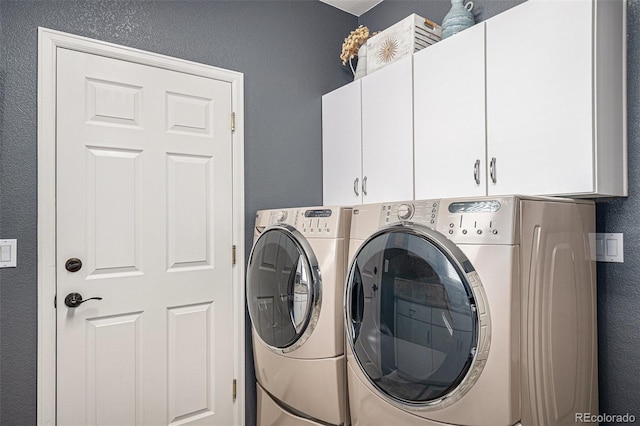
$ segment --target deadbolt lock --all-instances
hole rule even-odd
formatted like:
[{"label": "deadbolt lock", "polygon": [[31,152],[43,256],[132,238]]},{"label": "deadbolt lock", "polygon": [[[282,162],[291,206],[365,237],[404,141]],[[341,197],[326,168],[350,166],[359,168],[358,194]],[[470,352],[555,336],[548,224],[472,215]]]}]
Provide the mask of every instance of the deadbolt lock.
[{"label": "deadbolt lock", "polygon": [[82,266],[82,262],[80,259],[76,258],[71,258],[66,261],[65,266],[66,270],[70,272],[76,272],[80,270]]}]

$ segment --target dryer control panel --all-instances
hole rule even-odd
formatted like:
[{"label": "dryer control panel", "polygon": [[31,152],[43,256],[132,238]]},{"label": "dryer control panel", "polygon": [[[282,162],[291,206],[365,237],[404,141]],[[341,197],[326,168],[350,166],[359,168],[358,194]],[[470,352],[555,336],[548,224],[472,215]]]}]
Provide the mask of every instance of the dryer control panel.
[{"label": "dryer control panel", "polygon": [[518,244],[516,231],[518,212],[517,197],[483,197],[464,199],[418,200],[402,202],[380,204],[380,226],[401,222],[411,222],[420,224],[436,230],[457,243],[480,244]]}]

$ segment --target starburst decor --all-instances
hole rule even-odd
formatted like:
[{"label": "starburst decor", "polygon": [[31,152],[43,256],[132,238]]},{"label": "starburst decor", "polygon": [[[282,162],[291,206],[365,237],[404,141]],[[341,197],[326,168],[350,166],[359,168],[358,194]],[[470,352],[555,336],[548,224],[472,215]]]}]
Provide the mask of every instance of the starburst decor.
[{"label": "starburst decor", "polygon": [[392,61],[395,57],[398,52],[398,40],[394,38],[387,38],[379,49],[378,54],[378,59],[384,63],[388,63]]}]

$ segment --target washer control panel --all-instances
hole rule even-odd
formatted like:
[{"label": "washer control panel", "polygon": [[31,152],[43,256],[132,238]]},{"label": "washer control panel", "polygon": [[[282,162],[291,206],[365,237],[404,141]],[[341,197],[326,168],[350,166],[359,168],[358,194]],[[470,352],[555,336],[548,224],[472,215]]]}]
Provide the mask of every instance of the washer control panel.
[{"label": "washer control panel", "polygon": [[317,208],[317,209],[298,210],[296,213],[296,221],[294,225],[298,230],[304,234],[309,234],[319,236],[330,235],[331,231],[337,226],[337,220],[334,216],[334,212],[330,209]]},{"label": "washer control panel", "polygon": [[438,231],[450,239],[460,243],[487,244],[517,244],[515,230],[517,218],[517,212],[516,197],[480,197],[467,199],[416,200],[396,203],[385,203],[380,205],[380,214],[379,225],[382,226],[400,222],[409,222],[418,223]]},{"label": "washer control panel", "polygon": [[256,229],[260,226],[262,231],[267,227],[279,224],[286,224],[295,228],[304,235],[310,237],[337,237],[340,231],[341,221],[340,214],[344,209],[339,208],[319,207],[310,207],[308,208],[299,208],[268,210],[258,211],[256,217]]}]

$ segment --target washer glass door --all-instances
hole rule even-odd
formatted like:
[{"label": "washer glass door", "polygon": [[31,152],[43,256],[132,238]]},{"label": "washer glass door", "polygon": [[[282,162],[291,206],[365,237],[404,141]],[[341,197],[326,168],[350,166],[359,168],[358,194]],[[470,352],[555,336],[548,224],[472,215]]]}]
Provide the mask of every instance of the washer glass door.
[{"label": "washer glass door", "polygon": [[468,273],[475,273],[470,263],[458,248],[435,231],[420,227],[396,226],[376,233],[361,246],[351,264],[346,291],[346,324],[349,344],[360,367],[370,381],[384,396],[404,405],[425,406],[438,403],[455,391],[471,369],[478,344],[480,325],[473,290],[468,281]]},{"label": "washer glass door", "polygon": [[304,238],[294,229],[285,225],[281,225],[265,230],[255,243],[250,256],[247,273],[246,289],[249,314],[255,331],[264,342],[272,348],[283,350],[292,350],[305,341],[314,325],[312,319],[317,317],[316,312],[319,307],[319,278],[317,262]]}]

